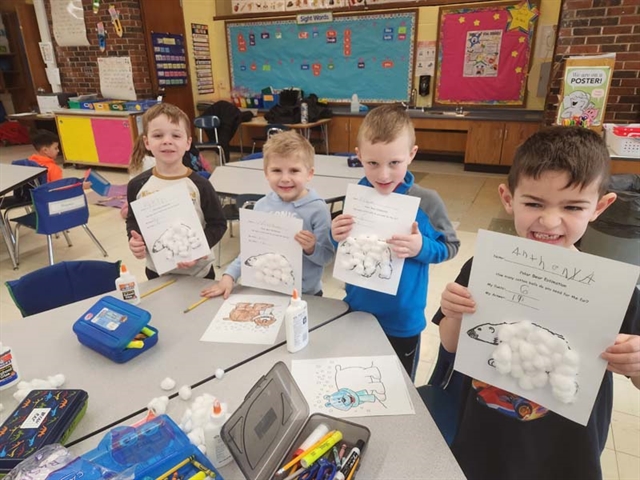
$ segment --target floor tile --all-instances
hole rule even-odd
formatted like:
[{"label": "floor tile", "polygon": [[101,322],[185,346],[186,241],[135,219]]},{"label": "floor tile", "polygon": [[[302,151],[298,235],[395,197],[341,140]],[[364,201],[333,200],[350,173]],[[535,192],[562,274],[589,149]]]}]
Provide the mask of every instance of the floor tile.
[{"label": "floor tile", "polygon": [[624,453],[638,457],[640,457],[640,417],[619,412],[614,411],[611,426],[613,431],[615,442],[615,451]]},{"label": "floor tile", "polygon": [[605,449],[601,456],[601,464],[603,475],[603,480],[619,480],[618,467],[616,454],[615,450]]},{"label": "floor tile", "polygon": [[614,380],[614,389],[613,410],[617,412],[624,413],[638,417],[640,417],[640,391],[633,385],[629,379],[615,374],[614,377],[621,377],[617,380]]},{"label": "floor tile", "polygon": [[617,461],[618,465],[619,479],[622,480],[638,480],[640,477],[640,458],[620,452],[616,452]]}]

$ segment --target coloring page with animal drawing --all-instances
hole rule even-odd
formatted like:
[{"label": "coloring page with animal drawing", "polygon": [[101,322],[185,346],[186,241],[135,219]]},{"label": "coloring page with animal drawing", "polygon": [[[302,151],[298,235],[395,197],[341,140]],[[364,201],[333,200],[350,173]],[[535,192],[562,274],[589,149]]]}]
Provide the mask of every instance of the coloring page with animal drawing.
[{"label": "coloring page with animal drawing", "polygon": [[289,297],[272,295],[250,295],[232,294],[222,305],[204,333],[200,340],[209,342],[274,345],[284,318],[284,313],[289,301]]},{"label": "coloring page with animal drawing", "polygon": [[379,194],[374,188],[350,184],[347,189],[343,213],[352,215],[355,221],[349,236],[338,244],[334,266],[333,277],[350,284],[393,295],[396,295],[405,259],[396,258],[386,240],[395,234],[410,234],[412,225],[415,220],[420,200],[416,197],[392,193],[388,195]]},{"label": "coloring page with animal drawing", "polygon": [[293,360],[291,372],[310,407],[310,413],[321,413],[340,418],[371,416],[385,416],[414,414],[415,410],[411,401],[401,366],[396,355],[387,356],[327,358],[306,360]]},{"label": "coloring page with animal drawing", "polygon": [[[614,344],[640,273],[639,267],[519,237],[480,230],[477,238],[474,258],[468,287],[476,304],[476,313],[463,315],[454,368],[480,382],[476,392],[487,406],[519,419],[529,420],[545,414],[547,409],[582,425],[587,425],[607,364],[599,355]],[[496,395],[491,386],[507,391]]]},{"label": "coloring page with animal drawing", "polygon": [[195,260],[212,254],[190,194],[185,183],[180,182],[176,185],[161,190],[132,202],[131,206],[148,250],[156,270],[160,275],[176,268],[177,263]]},{"label": "coloring page with animal drawing", "polygon": [[303,229],[303,219],[270,212],[265,212],[246,209],[240,209],[240,218],[241,281],[243,285],[274,291],[291,295],[294,288],[302,293],[302,247],[293,237]]}]

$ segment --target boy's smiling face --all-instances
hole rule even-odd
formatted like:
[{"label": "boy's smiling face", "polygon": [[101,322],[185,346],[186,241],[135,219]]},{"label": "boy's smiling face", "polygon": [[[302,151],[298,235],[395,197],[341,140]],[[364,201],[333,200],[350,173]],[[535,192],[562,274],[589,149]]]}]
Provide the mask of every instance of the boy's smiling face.
[{"label": "boy's smiling face", "polygon": [[160,115],[148,123],[147,133],[144,137],[145,147],[153,154],[158,165],[169,167],[181,165],[184,153],[191,147],[191,138],[182,122],[174,123],[165,115]]},{"label": "boy's smiling face", "polygon": [[613,192],[600,197],[599,190],[600,182],[596,181],[582,188],[578,185],[567,186],[569,182],[569,173],[561,171],[548,171],[541,174],[539,178],[525,177],[520,178],[513,194],[504,183],[499,188],[500,196],[506,211],[514,216],[515,226],[518,236],[567,248],[571,248],[583,235],[589,223],[593,221],[617,198]]},{"label": "boy's smiling face", "polygon": [[307,167],[303,161],[294,155],[290,156],[282,156],[274,155],[268,161],[265,170],[265,176],[272,190],[285,202],[292,202],[298,200],[306,195],[308,191],[306,186],[313,176],[314,170]]}]

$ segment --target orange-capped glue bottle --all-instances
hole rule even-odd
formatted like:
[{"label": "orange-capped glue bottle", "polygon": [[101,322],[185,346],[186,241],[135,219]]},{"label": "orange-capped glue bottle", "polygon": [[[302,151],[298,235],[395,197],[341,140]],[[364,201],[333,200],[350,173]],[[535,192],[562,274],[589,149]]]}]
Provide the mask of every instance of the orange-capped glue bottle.
[{"label": "orange-capped glue bottle", "polygon": [[290,353],[294,353],[302,349],[308,344],[309,336],[307,302],[301,299],[296,289],[294,289],[290,304],[285,311],[284,321],[285,323],[287,349]]},{"label": "orange-capped glue bottle", "polygon": [[119,296],[124,301],[134,305],[138,304],[140,301],[140,295],[138,283],[134,275],[129,272],[125,264],[121,264],[120,269],[120,276],[115,281],[115,286]]}]

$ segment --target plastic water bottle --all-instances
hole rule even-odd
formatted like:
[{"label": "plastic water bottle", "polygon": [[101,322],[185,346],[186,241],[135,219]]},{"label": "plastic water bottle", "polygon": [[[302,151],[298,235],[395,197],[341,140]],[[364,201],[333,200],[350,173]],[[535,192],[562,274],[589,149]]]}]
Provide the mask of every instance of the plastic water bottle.
[{"label": "plastic water bottle", "polygon": [[300,106],[301,114],[301,123],[305,124],[308,123],[308,105],[306,102],[302,102]]},{"label": "plastic water bottle", "polygon": [[351,101],[350,108],[351,113],[355,113],[359,112],[359,108],[360,104],[359,101],[358,96],[355,92],[351,97]]},{"label": "plastic water bottle", "polygon": [[19,375],[17,365],[11,347],[0,344],[0,390],[7,388],[15,384],[19,379]]},{"label": "plastic water bottle", "polygon": [[307,302],[301,299],[296,289],[294,289],[290,304],[285,311],[284,321],[286,332],[287,349],[290,353],[294,353],[304,348],[308,343],[309,338],[308,327],[308,317]]}]

